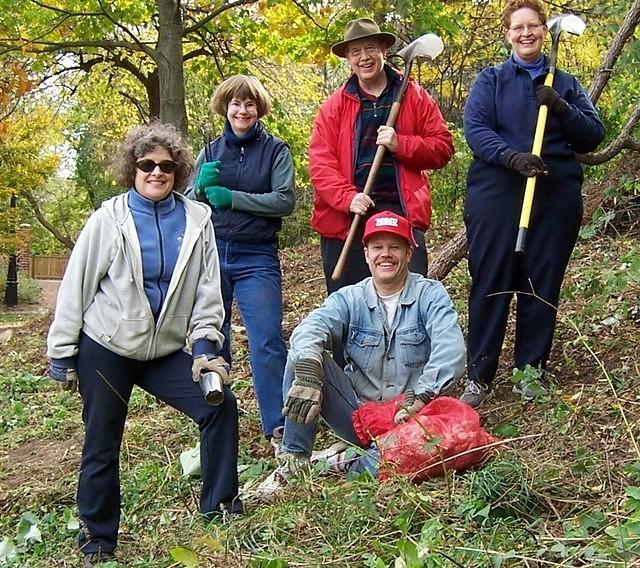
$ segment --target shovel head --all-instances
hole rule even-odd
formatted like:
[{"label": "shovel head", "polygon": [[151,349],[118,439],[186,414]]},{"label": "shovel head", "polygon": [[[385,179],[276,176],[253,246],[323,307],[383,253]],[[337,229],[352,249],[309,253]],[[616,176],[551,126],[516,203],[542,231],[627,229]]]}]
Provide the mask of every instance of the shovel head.
[{"label": "shovel head", "polygon": [[428,33],[421,36],[397,52],[397,56],[401,57],[406,64],[418,57],[434,59],[444,51],[444,45],[440,37],[432,33]]},{"label": "shovel head", "polygon": [[548,21],[547,26],[552,36],[557,36],[562,32],[566,32],[578,36],[582,35],[586,27],[585,22],[579,17],[573,14],[565,14],[553,18]]}]

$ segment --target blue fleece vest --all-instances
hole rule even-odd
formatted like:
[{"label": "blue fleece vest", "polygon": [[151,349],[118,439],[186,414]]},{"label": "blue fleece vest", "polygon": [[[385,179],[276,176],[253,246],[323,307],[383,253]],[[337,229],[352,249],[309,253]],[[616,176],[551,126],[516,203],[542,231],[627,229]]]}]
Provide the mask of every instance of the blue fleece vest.
[{"label": "blue fleece vest", "polygon": [[[223,134],[209,143],[209,160],[221,160],[219,185],[226,187],[233,191],[241,191],[254,194],[268,193],[272,191],[271,178],[273,164],[278,154],[286,148],[286,143],[268,133],[260,121],[243,137],[235,136],[227,120]],[[282,225],[281,218],[270,218],[257,216],[247,212],[230,209],[212,209],[212,218],[217,238],[222,240],[252,243],[263,243],[276,242],[278,233]]]}]

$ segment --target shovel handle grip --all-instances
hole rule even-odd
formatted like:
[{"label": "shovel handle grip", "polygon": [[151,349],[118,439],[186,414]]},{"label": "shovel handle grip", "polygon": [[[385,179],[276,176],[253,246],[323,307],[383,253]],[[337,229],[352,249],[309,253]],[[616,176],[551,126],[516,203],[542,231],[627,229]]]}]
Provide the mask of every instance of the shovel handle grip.
[{"label": "shovel handle grip", "polygon": [[523,253],[525,249],[526,241],[527,227],[519,227],[516,243],[515,250],[516,253]]}]

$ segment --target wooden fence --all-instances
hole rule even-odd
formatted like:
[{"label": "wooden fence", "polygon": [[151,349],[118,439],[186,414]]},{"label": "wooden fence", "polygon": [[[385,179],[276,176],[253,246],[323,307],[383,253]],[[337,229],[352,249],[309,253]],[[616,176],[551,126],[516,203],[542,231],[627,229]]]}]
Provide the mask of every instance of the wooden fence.
[{"label": "wooden fence", "polygon": [[65,270],[69,259],[69,256],[53,256],[33,255],[30,257],[29,270],[29,277],[36,279],[45,279],[58,280],[62,279]]}]

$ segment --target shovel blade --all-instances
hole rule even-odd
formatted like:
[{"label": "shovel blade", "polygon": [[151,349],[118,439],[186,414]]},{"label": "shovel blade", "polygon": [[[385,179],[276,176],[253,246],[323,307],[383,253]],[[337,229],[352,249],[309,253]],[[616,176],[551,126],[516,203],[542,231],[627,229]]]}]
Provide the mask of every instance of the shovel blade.
[{"label": "shovel blade", "polygon": [[432,33],[428,33],[421,36],[400,50],[396,54],[404,60],[405,64],[418,57],[434,59],[441,54],[444,49],[444,45],[440,37]]},{"label": "shovel blade", "polygon": [[565,14],[553,18],[549,20],[547,26],[552,35],[558,35],[562,32],[566,32],[578,36],[582,35],[586,27],[585,23],[579,16],[572,14]]}]

